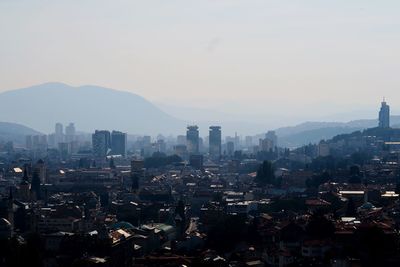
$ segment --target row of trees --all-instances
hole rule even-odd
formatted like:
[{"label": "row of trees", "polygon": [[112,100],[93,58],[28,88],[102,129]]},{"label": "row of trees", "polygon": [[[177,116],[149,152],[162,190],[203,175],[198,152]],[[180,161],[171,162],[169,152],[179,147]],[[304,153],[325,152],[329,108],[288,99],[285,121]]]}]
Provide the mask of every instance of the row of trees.
[{"label": "row of trees", "polygon": [[181,159],[178,155],[174,155],[168,156],[167,155],[163,153],[158,152],[156,153],[152,153],[154,154],[150,157],[146,158],[144,162],[144,166],[147,168],[157,168],[162,167],[168,165],[177,163],[182,162],[182,157]]}]

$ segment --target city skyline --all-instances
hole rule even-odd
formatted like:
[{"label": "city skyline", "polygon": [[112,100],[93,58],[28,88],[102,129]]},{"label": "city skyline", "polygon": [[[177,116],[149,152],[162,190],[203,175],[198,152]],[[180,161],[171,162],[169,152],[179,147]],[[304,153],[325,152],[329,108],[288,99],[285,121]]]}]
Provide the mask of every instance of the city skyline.
[{"label": "city skyline", "polygon": [[[237,115],[237,106],[246,115],[260,114],[264,116],[276,115],[285,118],[296,117],[314,119],[335,115],[337,110],[371,110],[376,100],[384,95],[391,100],[394,111],[400,106],[398,90],[400,83],[394,70],[398,69],[399,20],[394,7],[400,5],[394,1],[367,1],[323,3],[316,1],[297,1],[293,3],[286,1],[171,1],[167,4],[159,1],[113,1],[112,6],[103,1],[88,1],[84,4],[62,1],[0,1],[1,25],[8,25],[12,27],[0,27],[0,33],[2,37],[0,69],[4,77],[0,83],[0,91],[29,86],[50,81],[58,81],[77,86],[88,84],[97,84],[136,93],[156,103],[175,106],[203,108]],[[74,13],[74,20],[70,19],[69,13]],[[288,108],[281,109],[282,104]],[[25,73],[21,80],[21,72]]]},{"label": "city skyline", "polygon": [[318,0],[94,0],[0,0],[0,202],[0,267],[134,267],[201,267],[351,267],[400,266],[400,89],[400,51],[400,2],[393,0],[322,1]]},{"label": "city skyline", "polygon": [[[287,118],[274,114],[265,117],[263,114],[251,115],[244,113],[240,115],[216,112],[212,110],[189,108],[168,109],[161,105],[155,104],[138,95],[114,89],[94,86],[73,87],[62,83],[47,83],[39,85],[0,93],[0,120],[22,124],[44,133],[52,132],[53,124],[60,120],[65,122],[73,121],[79,125],[82,131],[89,132],[97,128],[111,128],[120,129],[131,134],[180,134],[180,129],[186,125],[197,124],[202,128],[206,128],[212,124],[220,124],[224,128],[226,133],[232,135],[236,132],[246,135],[252,135],[261,133],[266,130],[275,130],[288,127],[298,127],[305,123],[311,123],[324,125],[342,126],[346,124],[361,127],[360,123],[365,124],[368,120],[372,121],[378,119],[376,112],[376,104],[367,117],[359,112],[348,111],[341,109],[342,113],[332,117],[319,119],[305,118],[301,120],[295,117]],[[17,102],[26,108],[15,110],[13,104]],[[392,106],[392,115],[396,117],[396,106]],[[135,116],[143,112],[143,108],[147,108],[144,116]],[[107,106],[109,109],[100,109],[96,106]],[[26,116],[26,110],[31,110],[31,116]],[[346,119],[346,113],[351,115],[351,119]],[[400,124],[395,118],[394,125]],[[363,127],[371,127],[370,122]],[[70,103],[74,103],[74,108],[71,108]],[[289,108],[283,104],[282,109]],[[151,120],[155,124],[148,124]],[[107,110],[117,111],[112,113]],[[88,106],[88,102],[94,104]],[[51,110],[50,114],[47,110]]]},{"label": "city skyline", "polygon": [[[250,135],[242,134],[235,132],[234,136],[224,132],[224,127],[213,125],[206,126],[205,129],[194,124],[187,126],[186,136],[182,134],[183,127],[175,134],[163,135],[161,132],[156,135],[138,134],[124,133],[115,129],[111,132],[108,130],[100,130],[97,126],[94,135],[84,131],[77,131],[74,122],[70,122],[65,128],[65,133],[63,123],[55,122],[54,132],[49,133],[48,135],[37,132],[35,135],[29,134],[26,140],[26,147],[31,148],[37,145],[54,147],[65,146],[65,150],[77,150],[76,143],[78,139],[87,141],[90,134],[92,137],[93,150],[100,150],[96,147],[101,147],[101,152],[93,153],[100,155],[126,155],[126,149],[127,141],[136,142],[142,138],[146,139],[149,146],[157,146],[155,151],[166,152],[166,145],[171,144],[179,146],[185,145],[189,155],[198,155],[200,152],[205,154],[207,145],[209,147],[208,152],[212,158],[216,159],[221,155],[223,143],[233,153],[235,148],[239,147],[252,147],[259,139],[259,147],[266,151],[278,146],[278,137],[283,138],[284,141],[279,145],[292,149],[307,144],[316,143],[335,136],[334,130],[328,137],[326,133],[320,132],[323,123],[319,126],[313,126],[299,125],[296,127],[307,127],[299,132],[303,131],[307,133],[307,128],[312,127],[316,127],[314,133],[308,133],[311,135],[317,135],[313,141],[305,141],[295,144],[288,142],[288,135],[284,133],[291,127],[277,129],[278,135],[275,130],[266,130],[257,134]],[[390,111],[390,107],[384,98],[377,113],[378,117],[375,123],[371,121],[372,124],[363,124],[362,120],[352,122],[360,128],[349,128],[336,133],[337,134],[344,134],[377,127],[390,129],[392,126],[390,117],[394,118],[393,130],[399,128],[399,116],[391,116]],[[299,129],[294,131],[294,135],[298,134]],[[68,147],[68,143],[72,143],[72,147]],[[335,128],[337,124],[329,127]],[[109,137],[103,137],[104,133]],[[208,127],[210,132],[205,131]]]}]

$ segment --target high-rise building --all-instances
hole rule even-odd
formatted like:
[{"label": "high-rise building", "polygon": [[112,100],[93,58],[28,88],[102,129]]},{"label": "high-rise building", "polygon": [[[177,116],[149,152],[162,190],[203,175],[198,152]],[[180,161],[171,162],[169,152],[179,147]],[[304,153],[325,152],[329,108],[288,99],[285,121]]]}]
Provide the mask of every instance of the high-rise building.
[{"label": "high-rise building", "polygon": [[55,133],[52,133],[47,136],[48,140],[48,145],[52,148],[56,148],[57,146],[56,142]]},{"label": "high-rise building", "polygon": [[195,126],[188,126],[187,129],[186,135],[187,149],[189,154],[198,154],[199,152],[199,133],[198,126],[194,125]]},{"label": "high-rise building", "polygon": [[47,137],[47,135],[29,135],[27,136],[26,137],[26,147],[27,149],[42,150],[47,150],[48,146]]},{"label": "high-rise building", "polygon": [[148,145],[147,146],[151,144],[151,136],[143,136],[142,141],[142,142],[144,146]]},{"label": "high-rise building", "polygon": [[390,126],[390,107],[385,101],[385,99],[383,99],[379,113],[379,127],[382,128],[389,128]]},{"label": "high-rise building", "polygon": [[58,145],[58,149],[60,157],[63,160],[67,160],[68,156],[70,155],[69,144],[70,143],[63,142],[59,142]]},{"label": "high-rise building", "polygon": [[245,139],[245,145],[248,149],[249,148],[253,146],[253,137],[251,136],[246,136]]},{"label": "high-rise building", "polygon": [[65,127],[65,136],[66,142],[70,142],[74,141],[76,132],[75,128],[74,123],[69,123],[69,125]]},{"label": "high-rise building", "polygon": [[259,148],[261,151],[268,152],[272,151],[274,148],[275,147],[273,141],[271,139],[267,138],[263,139],[260,139],[259,142]]},{"label": "high-rise building", "polygon": [[177,145],[186,145],[186,136],[184,135],[178,135],[177,138]]},{"label": "high-rise building", "polygon": [[225,136],[225,143],[231,142],[235,143],[235,137],[229,136]]},{"label": "high-rise building", "polygon": [[120,155],[124,157],[126,156],[126,150],[127,138],[127,134],[119,131],[112,131],[111,136],[111,153],[114,155]]},{"label": "high-rise building", "polygon": [[203,138],[199,137],[199,153],[201,154],[206,153],[204,146],[204,142]]},{"label": "high-rise building", "polygon": [[233,156],[235,150],[235,146],[233,141],[229,141],[229,143],[228,141],[226,145],[227,147],[227,152],[228,156]]},{"label": "high-rise building", "polygon": [[143,136],[141,141],[140,150],[141,148],[141,153],[142,157],[148,157],[152,155],[155,151],[154,150],[151,142],[152,140],[151,136]]},{"label": "high-rise building", "polygon": [[235,149],[238,150],[240,149],[240,136],[238,136],[237,132],[235,132],[234,143]]},{"label": "high-rise building", "polygon": [[166,153],[166,142],[162,139],[158,140],[157,139],[156,147],[157,145],[157,151],[161,153]]},{"label": "high-rise building", "polygon": [[187,158],[187,149],[186,145],[183,145],[182,144],[174,146],[174,153],[183,159]]},{"label": "high-rise building", "polygon": [[39,159],[36,164],[36,166],[35,168],[37,169],[40,180],[41,183],[44,184],[47,182],[46,166],[44,161],[41,159]]},{"label": "high-rise building", "polygon": [[26,138],[26,147],[27,149],[31,149],[33,148],[33,144],[32,135],[27,135]]},{"label": "high-rise building", "polygon": [[96,157],[102,158],[106,157],[111,147],[111,141],[110,132],[106,130],[96,130],[94,134],[92,134],[92,141],[93,155]]},{"label": "high-rise building", "polygon": [[63,129],[63,125],[60,123],[56,123],[55,126],[55,139],[56,145],[61,142],[63,142],[64,136]]},{"label": "high-rise building", "polygon": [[221,127],[219,126],[210,126],[209,131],[209,150],[210,158],[215,159],[219,159],[221,155]]},{"label": "high-rise building", "polygon": [[270,140],[272,142],[272,146],[275,147],[277,147],[278,143],[278,138],[275,131],[269,131],[265,134],[265,138]]}]

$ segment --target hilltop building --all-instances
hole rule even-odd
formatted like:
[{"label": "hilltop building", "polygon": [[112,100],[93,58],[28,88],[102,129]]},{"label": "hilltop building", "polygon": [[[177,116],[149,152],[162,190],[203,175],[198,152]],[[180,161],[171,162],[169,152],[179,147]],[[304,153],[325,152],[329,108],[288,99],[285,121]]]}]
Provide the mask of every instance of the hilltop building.
[{"label": "hilltop building", "polygon": [[381,107],[379,113],[379,127],[382,128],[389,128],[390,126],[390,107],[386,102],[384,98],[383,101],[381,103]]}]

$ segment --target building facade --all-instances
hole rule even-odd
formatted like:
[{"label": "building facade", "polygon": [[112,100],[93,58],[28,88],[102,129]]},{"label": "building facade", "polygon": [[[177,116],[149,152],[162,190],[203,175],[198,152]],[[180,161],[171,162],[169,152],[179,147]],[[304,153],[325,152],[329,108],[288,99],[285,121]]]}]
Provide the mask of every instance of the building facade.
[{"label": "building facade", "polygon": [[220,158],[221,154],[221,127],[219,126],[210,126],[209,133],[209,150],[210,158],[216,160]]},{"label": "building facade", "polygon": [[111,136],[111,153],[114,155],[120,155],[124,157],[126,156],[126,150],[127,138],[127,134],[119,131],[112,131]]},{"label": "building facade", "polygon": [[102,158],[106,157],[111,147],[111,141],[110,132],[105,130],[96,130],[94,134],[92,134],[92,145],[93,155],[96,157]]},{"label": "building facade", "polygon": [[382,128],[389,128],[390,126],[390,106],[388,106],[384,99],[381,104],[381,107],[379,113],[379,127]]},{"label": "building facade", "polygon": [[199,133],[198,126],[194,125],[195,126],[189,126],[187,127],[186,138],[187,146],[187,150],[189,154],[198,154],[199,152]]}]

